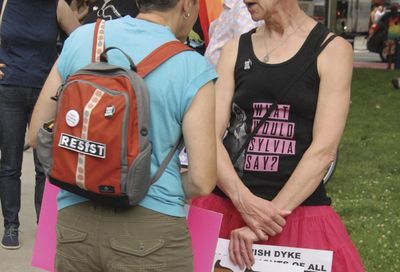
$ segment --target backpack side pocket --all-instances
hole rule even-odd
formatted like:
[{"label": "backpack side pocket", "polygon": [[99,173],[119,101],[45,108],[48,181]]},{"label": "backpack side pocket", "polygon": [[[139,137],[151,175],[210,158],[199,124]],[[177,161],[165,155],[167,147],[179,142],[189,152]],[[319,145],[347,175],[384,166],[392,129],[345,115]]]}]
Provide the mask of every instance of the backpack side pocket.
[{"label": "backpack side pocket", "polygon": [[43,168],[46,175],[48,175],[50,171],[52,164],[52,149],[54,134],[53,132],[50,132],[43,128],[40,128],[37,135],[37,146],[36,148],[37,156]]},{"label": "backpack side pocket", "polygon": [[126,180],[126,185],[122,188],[126,188],[126,192],[129,198],[130,205],[135,205],[143,199],[147,193],[148,190],[151,185],[150,171],[151,163],[151,157],[152,147],[149,143],[146,147],[134,161],[132,165],[130,166]]}]

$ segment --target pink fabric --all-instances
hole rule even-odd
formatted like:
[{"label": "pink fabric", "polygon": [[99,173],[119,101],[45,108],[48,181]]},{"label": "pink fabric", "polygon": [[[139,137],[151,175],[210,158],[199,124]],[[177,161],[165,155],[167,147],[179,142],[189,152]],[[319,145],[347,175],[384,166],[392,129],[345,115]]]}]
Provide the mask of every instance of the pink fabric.
[{"label": "pink fabric", "polygon": [[[360,272],[365,271],[361,259],[346,230],[344,225],[334,210],[329,206],[301,206],[294,210],[291,215],[286,218],[287,222],[282,233],[274,237],[270,237],[268,241],[259,244],[264,244],[280,246],[297,247],[313,249],[330,250],[334,251],[333,255],[332,272]],[[243,219],[230,200],[213,194],[212,195],[194,200],[192,205],[215,211],[224,214],[220,232],[220,238],[230,239],[230,232],[235,229],[245,226]]]},{"label": "pink fabric", "polygon": [[192,242],[192,246],[194,258],[194,272],[198,272],[209,271],[212,269],[215,253],[216,248],[218,240],[218,234],[220,229],[220,225],[223,217],[221,214],[209,211],[210,210],[201,209],[197,207],[190,207],[188,214],[187,221],[189,231],[191,235]]},{"label": "pink fabric", "polygon": [[45,189],[44,190],[40,216],[37,230],[32,259],[32,266],[40,268],[47,271],[53,271],[54,264],[54,260],[56,245],[56,231],[55,227],[57,222],[57,196],[60,189],[50,183],[46,177]]}]

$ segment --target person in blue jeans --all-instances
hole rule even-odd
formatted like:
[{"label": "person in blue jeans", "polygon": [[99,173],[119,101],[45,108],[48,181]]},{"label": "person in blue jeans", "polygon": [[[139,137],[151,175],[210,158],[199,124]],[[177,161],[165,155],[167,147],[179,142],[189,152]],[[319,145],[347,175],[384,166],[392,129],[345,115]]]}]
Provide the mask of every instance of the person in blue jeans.
[{"label": "person in blue jeans", "polygon": [[[18,216],[21,204],[21,171],[26,128],[30,120],[32,111],[45,80],[57,56],[56,45],[59,24],[65,32],[70,33],[79,25],[68,5],[62,0],[58,1],[38,0],[8,0],[4,8],[0,34],[1,39],[0,56],[0,150],[1,154],[0,161],[0,197],[5,231],[0,245],[6,249],[20,249],[18,234],[20,223]],[[41,202],[44,186],[45,176],[34,152],[34,159],[36,176],[35,185],[35,207],[37,218],[39,217]]]}]

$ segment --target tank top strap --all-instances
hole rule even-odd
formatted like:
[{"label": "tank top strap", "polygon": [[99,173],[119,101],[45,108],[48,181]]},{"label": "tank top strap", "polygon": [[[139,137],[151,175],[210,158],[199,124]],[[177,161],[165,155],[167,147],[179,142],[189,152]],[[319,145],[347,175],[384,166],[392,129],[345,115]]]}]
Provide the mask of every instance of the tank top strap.
[{"label": "tank top strap", "polygon": [[308,48],[314,53],[322,44],[331,31],[324,25],[318,22],[313,31],[311,32],[307,42],[307,48]]},{"label": "tank top strap", "polygon": [[245,33],[240,36],[237,55],[235,67],[235,74],[236,76],[237,72],[243,69],[243,65],[252,65],[252,63],[247,63],[252,61],[252,42],[251,37],[253,33],[255,33],[257,28],[255,28]]}]

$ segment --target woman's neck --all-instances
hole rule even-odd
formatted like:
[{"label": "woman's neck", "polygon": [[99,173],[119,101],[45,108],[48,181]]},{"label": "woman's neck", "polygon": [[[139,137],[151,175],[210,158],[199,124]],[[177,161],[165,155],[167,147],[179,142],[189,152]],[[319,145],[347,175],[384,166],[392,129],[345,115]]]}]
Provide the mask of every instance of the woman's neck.
[{"label": "woman's neck", "polygon": [[151,12],[153,13],[139,13],[136,17],[137,19],[141,19],[147,21],[164,26],[169,27],[173,32],[174,26],[173,28],[174,25],[171,19],[171,17],[165,16],[159,13]]},{"label": "woman's neck", "polygon": [[264,20],[265,22],[265,28],[267,32],[274,33],[280,35],[284,35],[285,33],[289,33],[298,27],[298,25],[303,23],[307,15],[300,9],[298,5],[285,6],[284,5],[278,9],[274,12],[267,14]]},{"label": "woman's neck", "polygon": [[148,21],[154,23],[166,26],[167,24],[166,19],[162,16],[158,14],[154,13],[139,13],[136,17],[136,18]]}]

